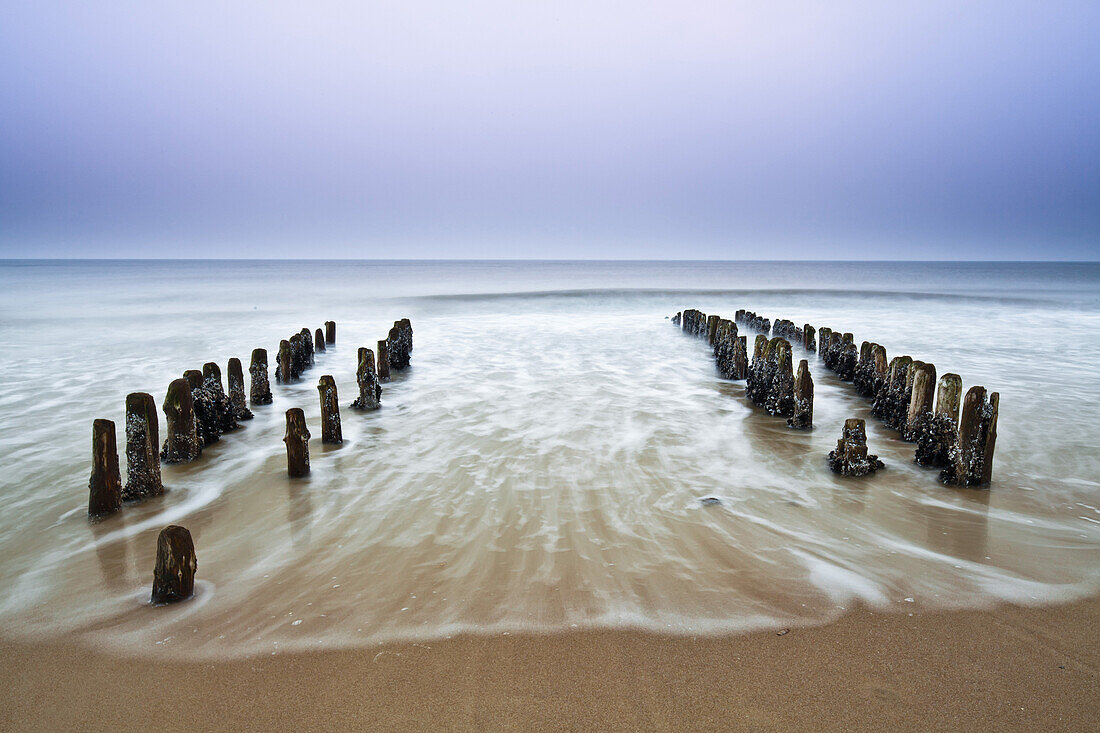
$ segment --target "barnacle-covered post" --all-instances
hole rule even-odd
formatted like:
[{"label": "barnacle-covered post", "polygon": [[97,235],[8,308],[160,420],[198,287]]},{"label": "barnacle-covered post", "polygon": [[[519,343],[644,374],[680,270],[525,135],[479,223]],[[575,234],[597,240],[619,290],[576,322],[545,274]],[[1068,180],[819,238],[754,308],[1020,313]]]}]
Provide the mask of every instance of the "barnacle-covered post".
[{"label": "barnacle-covered post", "polygon": [[304,360],[304,353],[301,334],[299,333],[291,336],[289,340],[291,357],[291,367],[290,374],[292,379],[298,379],[304,371],[306,367]]},{"label": "barnacle-covered post", "polygon": [[155,604],[170,603],[185,600],[194,594],[194,579],[197,568],[197,559],[191,534],[186,528],[176,525],[169,525],[162,530],[158,538],[151,602]]},{"label": "barnacle-covered post", "polygon": [[315,363],[314,354],[314,337],[310,329],[303,327],[299,334],[301,338],[302,352],[302,359],[303,367],[307,368],[311,366]]},{"label": "barnacle-covered post", "polygon": [[794,382],[794,415],[788,419],[788,426],[796,428],[807,428],[812,427],[813,419],[813,381],[808,368],[808,363],[807,359],[801,359]]},{"label": "barnacle-covered post", "polygon": [[707,320],[707,339],[708,345],[714,345],[719,320],[721,320],[720,316],[716,315],[710,315]]},{"label": "barnacle-covered post", "polygon": [[360,347],[358,352],[357,382],[359,389],[359,396],[350,406],[355,409],[371,410],[380,408],[380,397],[382,390],[375,372],[374,353],[366,347]]},{"label": "barnacle-covered post", "polygon": [[805,324],[803,328],[803,345],[804,349],[811,352],[816,351],[816,345],[815,341],[816,337],[815,328],[809,324]]},{"label": "barnacle-covered post", "polygon": [[936,370],[933,364],[922,362],[913,369],[910,399],[905,420],[902,429],[902,439],[911,442],[915,442],[932,413],[936,384]]},{"label": "barnacle-covered post", "polygon": [[277,381],[281,383],[288,383],[292,381],[293,375],[293,355],[290,341],[285,339],[280,341],[277,359],[277,366],[276,373]]},{"label": "barnacle-covered post", "polygon": [[868,453],[865,423],[862,419],[849,418],[845,421],[842,436],[838,441],[836,449],[829,454],[828,461],[831,470],[845,476],[863,476],[873,473],[885,465],[876,456]]},{"label": "barnacle-covered post", "polygon": [[410,320],[406,318],[395,322],[388,335],[388,352],[389,364],[392,369],[403,370],[409,366],[413,344],[413,334]]},{"label": "barnacle-covered post", "polygon": [[318,328],[315,332],[314,341],[314,348],[316,353],[321,353],[326,351],[325,338],[322,329]]},{"label": "barnacle-covered post", "polygon": [[270,387],[268,367],[268,355],[266,349],[258,348],[253,350],[251,357],[250,370],[250,401],[252,405],[272,404],[273,399]]},{"label": "barnacle-covered post", "polygon": [[178,463],[191,461],[199,457],[202,451],[202,444],[199,436],[191,388],[187,378],[177,378],[170,383],[162,407],[166,417],[166,437],[161,450],[161,459],[166,463]]},{"label": "barnacle-covered post", "polygon": [[818,331],[818,346],[817,350],[820,357],[824,360],[828,347],[831,336],[831,329],[827,327],[821,327]]},{"label": "barnacle-covered post", "polygon": [[325,321],[325,340],[327,344],[336,344],[336,322],[332,321]]},{"label": "barnacle-covered post", "polygon": [[734,344],[733,363],[733,379],[746,379],[748,375],[747,342],[747,336],[740,335],[736,337]]},{"label": "barnacle-covered post", "polygon": [[224,433],[237,429],[238,427],[234,410],[224,390],[222,383],[220,367],[215,362],[209,362],[203,365],[203,387],[214,396],[220,431]]},{"label": "barnacle-covered post", "polygon": [[89,494],[88,515],[94,517],[112,513],[120,509],[122,500],[120,475],[114,422],[106,419],[95,419],[93,423],[93,432],[92,445],[93,453],[92,470],[89,481]]},{"label": "barnacle-covered post", "polygon": [[996,436],[996,430],[999,407],[999,394],[995,392],[988,395],[983,386],[974,386],[967,392],[963,404],[958,436],[958,445],[952,453],[952,459],[941,474],[941,480],[945,483],[963,486],[982,486],[990,484]]},{"label": "barnacle-covered post", "polygon": [[384,382],[390,380],[390,366],[388,344],[387,340],[380,340],[377,342],[378,352],[378,358],[377,369],[379,381]]},{"label": "barnacle-covered post", "polygon": [[792,416],[794,412],[794,377],[793,373],[791,347],[788,341],[781,337],[773,337],[768,345],[766,362],[770,373],[766,388],[767,392],[764,407],[772,415],[788,417]]},{"label": "barnacle-covered post", "polygon": [[245,393],[243,371],[241,362],[238,358],[234,357],[229,360],[227,371],[228,397],[231,409],[236,420],[248,420],[254,417],[253,413],[248,409]]},{"label": "barnacle-covered post", "polygon": [[303,410],[299,408],[291,408],[286,411],[286,432],[284,439],[286,446],[288,471],[289,477],[303,477],[309,474],[310,468],[308,443],[310,436]]},{"label": "barnacle-covered post", "polygon": [[329,444],[342,444],[342,433],[336,385],[334,378],[330,375],[324,375],[319,380],[318,389],[320,400],[322,432],[322,443]]},{"label": "barnacle-covered post", "polygon": [[196,427],[199,439],[203,447],[213,444],[219,440],[221,432],[219,415],[217,409],[216,396],[205,387],[202,371],[196,370],[186,370],[183,376],[188,382],[191,391],[193,408],[195,413]]},{"label": "barnacle-covered post", "polygon": [[959,405],[961,390],[961,376],[949,372],[940,377],[937,394],[935,411],[918,419],[915,458],[918,464],[931,467],[947,467],[958,444],[958,427]]},{"label": "barnacle-covered post", "polygon": [[159,430],[158,415],[153,397],[146,393],[131,393],[126,397],[127,481],[122,493],[123,500],[136,500],[163,494],[159,452]]}]

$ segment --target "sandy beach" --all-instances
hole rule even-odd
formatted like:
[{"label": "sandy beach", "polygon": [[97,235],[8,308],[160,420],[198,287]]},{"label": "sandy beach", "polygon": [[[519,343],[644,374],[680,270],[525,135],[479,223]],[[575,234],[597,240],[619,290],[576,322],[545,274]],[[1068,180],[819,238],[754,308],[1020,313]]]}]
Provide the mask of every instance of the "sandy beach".
[{"label": "sandy beach", "polygon": [[460,637],[447,641],[204,662],[127,658],[58,643],[37,646],[3,642],[1,725],[5,730],[218,729],[609,729],[657,730],[718,729],[1091,730],[1100,725],[1100,604],[1094,599],[1062,606],[904,615],[857,611],[825,627],[735,636],[678,638],[628,631],[594,631],[535,636]]}]

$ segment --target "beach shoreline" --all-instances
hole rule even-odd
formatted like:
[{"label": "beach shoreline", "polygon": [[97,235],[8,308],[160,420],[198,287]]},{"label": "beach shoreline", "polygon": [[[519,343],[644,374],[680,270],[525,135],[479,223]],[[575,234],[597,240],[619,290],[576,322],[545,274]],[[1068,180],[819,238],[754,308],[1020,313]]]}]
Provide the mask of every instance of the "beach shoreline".
[{"label": "beach shoreline", "polygon": [[583,630],[540,635],[459,636],[450,640],[207,661],[118,655],[62,641],[39,643],[0,641],[5,664],[0,669],[0,729],[19,730],[132,728],[289,730],[302,728],[439,729],[873,729],[1095,729],[1100,716],[1100,597],[1057,606],[1029,607],[1002,605],[990,610],[898,614],[857,610],[826,626],[728,636],[669,636],[630,630]]}]

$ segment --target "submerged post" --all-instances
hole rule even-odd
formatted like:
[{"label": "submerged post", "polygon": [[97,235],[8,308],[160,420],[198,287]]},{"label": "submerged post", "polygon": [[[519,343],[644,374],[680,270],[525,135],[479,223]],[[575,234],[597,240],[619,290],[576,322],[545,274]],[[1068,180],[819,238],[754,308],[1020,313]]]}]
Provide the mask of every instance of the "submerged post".
[{"label": "submerged post", "polygon": [[788,419],[788,426],[795,428],[807,428],[812,427],[813,419],[813,381],[808,368],[808,363],[807,359],[801,359],[794,382],[794,415]]},{"label": "submerged post", "polygon": [[238,358],[234,357],[229,360],[227,370],[228,396],[231,409],[236,420],[248,420],[254,417],[253,413],[248,409],[244,388],[243,370],[241,362]]},{"label": "submerged post", "polygon": [[162,530],[158,538],[151,601],[154,605],[182,601],[192,596],[194,591],[194,578],[197,567],[197,559],[191,534],[186,528],[176,525],[169,525]]},{"label": "submerged post", "polygon": [[864,420],[852,418],[845,421],[842,436],[838,441],[836,449],[829,454],[828,459],[829,467],[835,472],[845,476],[862,476],[871,474],[885,465],[876,456],[868,453],[865,424]]},{"label": "submerged post", "polygon": [[196,417],[190,384],[186,378],[177,378],[170,383],[162,406],[167,422],[166,437],[161,450],[161,459],[168,464],[192,461],[201,455],[202,445],[198,432]]},{"label": "submerged post", "polygon": [[336,323],[333,321],[325,321],[325,340],[327,344],[336,344]]},{"label": "submerged post", "polygon": [[113,513],[122,507],[121,482],[114,421],[104,419],[95,419],[93,423],[92,449],[93,453],[92,470],[89,482],[89,494],[88,515],[94,517]]},{"label": "submerged post", "polygon": [[312,332],[307,328],[303,327],[299,334],[301,338],[303,367],[307,368],[315,363],[314,354],[314,337]]},{"label": "submerged post", "polygon": [[314,341],[314,348],[316,353],[321,353],[326,351],[325,339],[322,331],[319,327],[315,332]]},{"label": "submerged post", "polygon": [[288,474],[292,477],[303,477],[309,474],[310,470],[308,441],[311,436],[308,430],[303,410],[299,408],[292,408],[286,411],[286,433],[284,439],[287,454]]},{"label": "submerged post", "polygon": [[375,372],[374,353],[366,347],[360,347],[358,352],[357,382],[359,389],[359,396],[350,406],[355,409],[373,410],[380,408],[380,397],[382,390],[378,382],[378,378]]},{"label": "submerged post", "polygon": [[322,432],[322,443],[331,444],[342,444],[342,434],[336,384],[334,378],[330,375],[324,375],[319,380],[318,389],[320,401]]},{"label": "submerged post", "polygon": [[277,359],[277,364],[276,377],[278,382],[283,383],[288,383],[292,380],[293,366],[293,357],[291,345],[289,340],[284,339],[280,341]]},{"label": "submerged post", "polygon": [[388,344],[387,340],[380,340],[377,342],[378,352],[378,361],[377,368],[379,381],[389,381],[390,377]]},{"label": "submerged post", "polygon": [[268,357],[266,349],[258,348],[252,351],[250,367],[250,401],[252,405],[272,404],[273,399],[270,388],[268,368]]},{"label": "submerged post", "polygon": [[126,500],[135,500],[163,494],[159,453],[159,427],[157,411],[153,397],[146,393],[132,393],[126,398],[127,480],[121,497]]}]

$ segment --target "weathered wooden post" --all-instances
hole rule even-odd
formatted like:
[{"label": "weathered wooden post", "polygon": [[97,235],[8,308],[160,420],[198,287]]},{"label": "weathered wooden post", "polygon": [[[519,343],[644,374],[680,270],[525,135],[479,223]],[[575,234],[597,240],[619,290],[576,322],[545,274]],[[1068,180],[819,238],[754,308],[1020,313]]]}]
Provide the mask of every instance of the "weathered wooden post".
[{"label": "weathered wooden post", "polygon": [[277,367],[276,372],[277,382],[284,383],[288,383],[292,381],[293,367],[293,355],[290,341],[285,339],[280,341],[277,362]]},{"label": "weathered wooden post", "polygon": [[808,368],[808,363],[806,359],[801,359],[794,382],[794,415],[788,419],[788,426],[795,428],[807,428],[812,427],[813,419],[813,381]]},{"label": "weathered wooden post", "polygon": [[115,426],[114,421],[103,419],[95,419],[93,423],[93,436],[92,443],[93,453],[92,470],[89,482],[89,494],[88,515],[94,517],[110,514],[121,508],[122,497],[121,481],[116,441]]},{"label": "weathered wooden post", "polygon": [[890,361],[887,378],[882,388],[877,394],[872,405],[871,414],[881,420],[889,427],[894,427],[903,420],[910,400],[906,387],[908,370],[912,363],[912,358],[906,355],[895,357]]},{"label": "weathered wooden post", "polygon": [[816,351],[816,335],[815,328],[809,324],[805,324],[803,328],[803,345],[804,349],[811,352]]},{"label": "weathered wooden post", "polygon": [[316,353],[321,353],[326,351],[325,339],[321,328],[315,330],[314,343],[314,348]]},{"label": "weathered wooden post", "polygon": [[238,428],[234,410],[224,389],[222,383],[220,367],[215,362],[209,362],[203,365],[203,385],[214,397],[219,423],[221,433],[229,432]]},{"label": "weathered wooden post", "polygon": [[681,324],[682,312],[677,312],[672,318],[671,320],[673,324],[678,326]]},{"label": "weathered wooden post", "polygon": [[387,340],[380,340],[377,342],[378,352],[378,361],[377,368],[379,381],[384,382],[390,380],[390,367],[388,345]]},{"label": "weathered wooden post", "polygon": [[864,420],[852,418],[845,421],[842,436],[838,441],[836,449],[829,454],[828,461],[831,470],[845,476],[863,476],[873,473],[884,466],[877,456],[869,454]]},{"label": "weathered wooden post", "polygon": [[176,525],[169,525],[162,530],[158,538],[151,601],[154,605],[182,601],[192,596],[194,592],[194,578],[197,568],[197,559],[191,534],[186,528]]},{"label": "weathered wooden post", "polygon": [[990,484],[996,436],[996,429],[999,407],[999,394],[995,392],[988,395],[987,403],[985,387],[973,386],[967,393],[963,402],[956,449],[952,452],[951,461],[941,474],[941,480],[945,483],[963,486],[982,486]]},{"label": "weathered wooden post", "polygon": [[707,320],[707,341],[709,345],[714,345],[719,319],[720,321],[720,316],[716,315],[710,315]]},{"label": "weathered wooden post", "polygon": [[244,386],[243,370],[241,362],[238,358],[234,357],[229,360],[227,372],[228,396],[231,409],[235,420],[248,420],[254,417],[253,413],[248,409]]},{"label": "weathered wooden post", "polygon": [[159,428],[158,415],[153,397],[146,393],[131,393],[126,397],[127,480],[121,496],[126,500],[136,500],[163,494],[159,453]]},{"label": "weathered wooden post", "polygon": [[771,379],[766,379],[766,388],[767,392],[764,406],[770,415],[789,417],[793,416],[794,410],[794,377],[793,373],[791,347],[788,341],[781,337],[773,337],[769,343],[767,361]]},{"label": "weathered wooden post", "polygon": [[250,370],[250,401],[252,405],[272,404],[273,399],[270,387],[268,368],[268,357],[266,349],[258,348],[253,350],[251,357]]},{"label": "weathered wooden post", "polygon": [[191,388],[187,378],[177,378],[170,383],[162,407],[166,417],[166,437],[161,450],[161,459],[168,464],[192,461],[200,456],[202,451],[202,443],[199,436]]},{"label": "weathered wooden post", "polygon": [[374,355],[373,351],[365,347],[360,347],[358,352],[357,382],[359,389],[359,396],[350,406],[355,409],[372,410],[380,408],[380,396],[382,392],[375,370]]},{"label": "weathered wooden post", "polygon": [[411,352],[413,348],[413,333],[410,320],[406,318],[394,322],[394,326],[390,330],[388,336],[388,355],[390,367],[397,370],[404,370],[409,366]]},{"label": "weathered wooden post", "polygon": [[820,357],[824,360],[828,347],[831,336],[831,329],[827,327],[821,327],[818,331],[818,346],[817,350]]},{"label": "weathered wooden post", "polygon": [[733,363],[733,379],[746,379],[748,374],[747,341],[747,336],[736,336],[734,344]]},{"label": "weathered wooden post", "polygon": [[300,332],[291,336],[289,340],[291,357],[291,378],[297,380],[305,370],[303,345]]},{"label": "weathered wooden post", "polygon": [[325,321],[325,340],[327,344],[336,344],[336,323],[333,321]]},{"label": "weathered wooden post", "polygon": [[902,428],[902,439],[911,442],[916,441],[927,420],[923,418],[932,414],[936,383],[936,370],[934,365],[922,362],[913,369],[910,399],[904,424]]},{"label": "weathered wooden post", "polygon": [[303,327],[300,333],[303,349],[303,363],[307,368],[315,363],[314,352],[314,337],[313,333],[309,328]]},{"label": "weathered wooden post", "polygon": [[284,439],[286,445],[288,473],[292,477],[303,477],[309,474],[310,470],[308,441],[311,436],[308,430],[303,410],[299,408],[292,408],[286,411],[286,433]]},{"label": "weathered wooden post", "polygon": [[322,443],[329,444],[342,444],[342,434],[336,384],[334,378],[330,375],[323,375],[319,381],[318,388],[320,399],[322,434]]},{"label": "weathered wooden post", "polygon": [[942,468],[948,466],[952,459],[953,451],[957,450],[958,435],[959,400],[961,392],[961,378],[956,374],[948,373],[940,377],[935,410],[921,418],[917,427],[915,459],[919,465]]},{"label": "weathered wooden post", "polygon": [[186,370],[183,377],[187,380],[191,390],[193,408],[195,413],[196,427],[199,439],[203,447],[213,444],[220,439],[221,430],[215,395],[206,389],[202,372],[198,370]]}]

